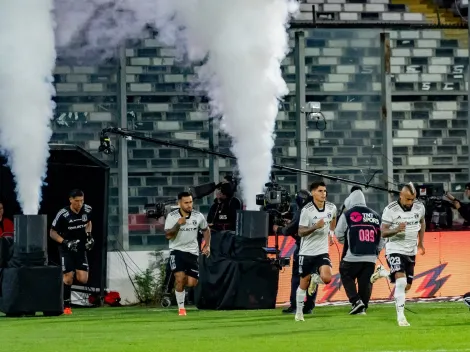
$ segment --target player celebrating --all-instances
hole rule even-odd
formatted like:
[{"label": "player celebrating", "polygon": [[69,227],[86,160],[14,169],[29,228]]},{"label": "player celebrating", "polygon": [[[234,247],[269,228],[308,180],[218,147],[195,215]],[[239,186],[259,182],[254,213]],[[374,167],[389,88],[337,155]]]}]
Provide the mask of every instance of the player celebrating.
[{"label": "player celebrating", "polygon": [[336,214],[337,210],[335,205],[326,201],[326,186],[324,182],[315,182],[311,184],[310,189],[313,199],[311,203],[306,205],[301,211],[298,234],[301,238],[299,257],[299,273],[301,277],[299,286],[297,290],[296,297],[297,303],[295,321],[304,321],[303,307],[307,289],[311,295],[316,289],[318,284],[326,284],[330,283],[332,275],[332,267],[328,252],[329,246],[329,235],[333,234],[333,230],[336,226]]},{"label": "player celebrating", "polygon": [[92,249],[94,241],[91,235],[92,227],[91,216],[92,208],[88,205],[84,204],[84,193],[80,190],[76,189],[71,191],[69,196],[70,206],[65,207],[58,212],[52,223],[50,234],[52,239],[60,244],[59,248],[63,273],[64,290],[63,294],[64,298],[64,314],[69,315],[73,313],[70,306],[71,300],[71,289],[75,273],[78,283],[86,284],[88,280],[88,263],[86,251]]},{"label": "player celebrating", "polygon": [[197,286],[199,275],[199,265],[198,261],[199,251],[199,247],[197,237],[200,228],[203,232],[205,243],[202,252],[205,256],[210,256],[210,242],[211,234],[206,220],[200,212],[193,210],[193,200],[191,194],[187,192],[181,192],[178,196],[179,209],[175,210],[168,214],[165,223],[165,230],[166,238],[170,241],[169,245],[170,249],[170,267],[175,279],[175,294],[178,305],[180,316],[186,316],[186,311],[184,306],[185,298],[184,286],[191,287]]},{"label": "player celebrating", "polygon": [[[394,296],[396,305],[398,326],[410,326],[404,314],[406,293],[411,287],[414,275],[415,259],[418,249],[421,255],[425,254],[424,242],[425,224],[425,209],[424,205],[416,200],[416,189],[411,181],[403,187],[400,193],[399,200],[391,203],[385,208],[382,217],[382,237],[388,240],[385,245],[387,262],[390,268],[390,281],[395,284],[395,289]],[[371,278],[371,283],[375,282],[378,278],[383,277],[386,271],[379,267]]]}]

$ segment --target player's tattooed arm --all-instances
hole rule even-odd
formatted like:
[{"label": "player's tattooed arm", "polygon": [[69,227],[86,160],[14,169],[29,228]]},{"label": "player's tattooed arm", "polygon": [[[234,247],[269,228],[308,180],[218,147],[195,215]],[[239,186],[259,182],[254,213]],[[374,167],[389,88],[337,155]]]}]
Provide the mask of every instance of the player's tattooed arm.
[{"label": "player's tattooed arm", "polygon": [[324,220],[322,219],[320,219],[317,223],[312,226],[309,227],[305,226],[299,226],[299,230],[298,233],[299,237],[303,237],[307,236],[311,234],[318,229],[323,227],[324,225]]},{"label": "player's tattooed arm", "polygon": [[176,223],[172,228],[165,231],[166,239],[170,240],[175,238],[181,226],[179,223]]},{"label": "player's tattooed arm", "polygon": [[174,239],[177,235],[181,226],[186,223],[186,218],[182,217],[181,217],[173,227],[169,229],[165,230],[165,233],[166,239],[170,240]]},{"label": "player's tattooed arm", "polygon": [[394,236],[400,232],[404,231],[406,227],[406,224],[404,223],[399,224],[399,226],[393,229],[390,229],[391,225],[391,224],[386,223],[382,223],[381,229],[382,237],[384,238],[388,238]]}]

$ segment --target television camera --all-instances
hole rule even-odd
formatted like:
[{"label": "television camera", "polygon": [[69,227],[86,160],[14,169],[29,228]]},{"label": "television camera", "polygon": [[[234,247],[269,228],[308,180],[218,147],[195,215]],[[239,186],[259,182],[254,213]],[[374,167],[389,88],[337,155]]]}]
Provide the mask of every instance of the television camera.
[{"label": "television camera", "polygon": [[172,200],[168,200],[160,202],[154,203],[145,204],[144,209],[147,218],[152,219],[159,219],[163,217],[164,217],[165,219],[169,212],[173,211],[173,210],[178,208],[178,205],[176,205],[176,200],[174,199]]},{"label": "television camera", "polygon": [[275,182],[273,177],[272,181],[265,184],[265,193],[256,195],[256,204],[260,206],[262,211],[266,211],[269,215],[269,225],[271,229],[273,225],[284,226],[286,221],[291,218],[292,213],[291,208],[291,197],[287,190]]},{"label": "television camera", "polygon": [[449,202],[445,200],[446,193],[444,190],[442,185],[432,184],[425,184],[416,186],[417,192],[417,198],[425,205],[426,213],[425,219],[427,228],[452,228],[452,221],[453,217],[452,210],[453,205]]}]

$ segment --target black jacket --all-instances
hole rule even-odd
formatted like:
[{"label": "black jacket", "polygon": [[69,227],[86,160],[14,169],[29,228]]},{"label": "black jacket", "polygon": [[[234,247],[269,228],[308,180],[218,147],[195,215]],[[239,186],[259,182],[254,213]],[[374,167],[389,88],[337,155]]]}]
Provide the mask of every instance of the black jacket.
[{"label": "black jacket", "polygon": [[237,210],[242,210],[242,204],[240,200],[235,197],[231,197],[219,202],[219,199],[215,199],[215,200],[209,211],[207,218],[208,223],[212,224],[211,229],[218,231],[222,231],[226,230],[235,231],[236,227],[236,218]]},{"label": "black jacket", "polygon": [[299,209],[299,210],[295,212],[292,219],[290,223],[283,227],[278,227],[277,232],[278,235],[290,236],[294,238],[297,246],[301,246],[300,245],[301,238],[297,235],[298,233],[299,224],[300,220],[301,209]]},{"label": "black jacket", "polygon": [[465,221],[465,222],[470,223],[470,204],[462,203],[460,203],[460,207],[458,210],[459,213]]}]

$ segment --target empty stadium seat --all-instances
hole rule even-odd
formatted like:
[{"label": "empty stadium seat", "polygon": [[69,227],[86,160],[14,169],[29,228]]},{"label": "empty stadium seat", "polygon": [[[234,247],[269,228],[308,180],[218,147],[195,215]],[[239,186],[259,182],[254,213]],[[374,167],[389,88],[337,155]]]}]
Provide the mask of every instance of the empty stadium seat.
[{"label": "empty stadium seat", "polygon": [[372,21],[417,22],[425,21],[425,15],[418,13],[413,13],[407,12],[406,6],[402,4],[392,4],[387,0],[353,0],[355,1],[343,0],[328,1],[324,0],[307,0],[299,6],[301,11],[297,20],[307,21],[312,20],[314,15],[312,9],[315,9],[316,19],[322,21],[334,20],[339,21]]},{"label": "empty stadium seat", "polygon": [[[390,31],[392,53],[391,57],[394,179],[389,181],[383,174],[383,141],[381,86],[380,30],[366,29],[305,29],[305,56],[307,101],[321,101],[325,120],[308,120],[307,141],[299,141],[297,135],[295,85],[297,72],[292,52],[282,63],[282,72],[291,92],[284,100],[276,122],[276,138],[273,153],[276,163],[297,168],[297,143],[306,143],[308,148],[307,162],[310,170],[367,183],[375,172],[373,183],[414,181],[444,183],[453,189],[468,181],[468,174],[457,167],[468,163],[467,128],[468,103],[466,97],[468,86],[466,75],[468,64],[468,49],[457,37],[440,30],[424,30]],[[194,76],[193,68],[179,66],[175,61],[175,51],[152,38],[144,40],[137,46],[127,49],[127,78],[128,127],[162,139],[200,148],[208,148],[209,132],[208,101],[191,93],[191,82]],[[143,207],[146,203],[171,197],[191,185],[209,182],[209,157],[201,153],[136,141],[128,141],[129,181],[130,242],[135,248],[165,245],[160,226],[148,221],[143,214]],[[111,65],[98,67],[71,67],[60,64],[55,71],[57,112],[54,127],[53,142],[74,142],[97,154],[100,129],[114,124],[119,111],[117,97],[118,84],[116,67]],[[391,21],[418,22],[426,19],[422,13],[410,13],[404,4],[391,4],[388,0],[308,0],[301,4],[299,20],[312,21],[314,7],[316,20]],[[117,173],[111,175],[110,226],[117,227],[119,212]],[[348,192],[348,185],[341,183],[330,183],[328,199],[340,205]],[[386,201],[385,193],[368,190],[366,194],[369,204],[379,210]],[[292,192],[296,189],[297,175],[278,171],[278,181]],[[220,132],[219,152],[230,154],[230,138]],[[236,164],[233,160],[219,159],[221,172],[231,172]],[[201,211],[207,212],[212,200],[207,198],[197,204]],[[112,157],[104,157],[114,166]],[[311,175],[309,182],[317,178]]]}]

